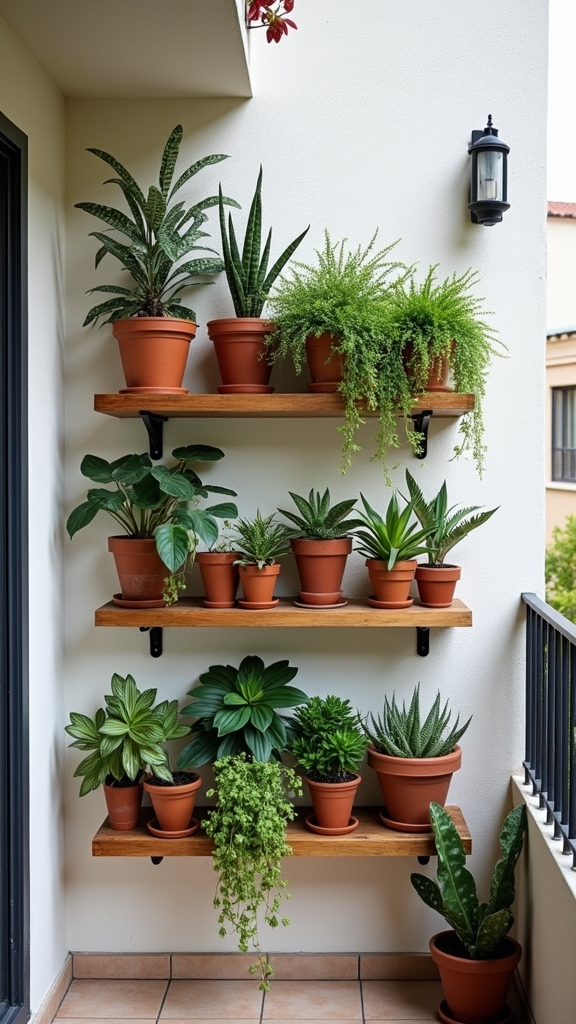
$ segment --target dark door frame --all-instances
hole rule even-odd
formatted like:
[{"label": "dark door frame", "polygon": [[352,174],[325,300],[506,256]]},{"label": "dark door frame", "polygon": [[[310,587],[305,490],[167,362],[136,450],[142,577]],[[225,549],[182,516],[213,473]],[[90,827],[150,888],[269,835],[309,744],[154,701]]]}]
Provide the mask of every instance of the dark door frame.
[{"label": "dark door frame", "polygon": [[28,680],[28,543],[27,448],[27,137],[0,113],[0,790],[0,884],[2,888],[0,915],[4,949],[0,971],[0,1024],[22,1024],[29,1019],[29,822]]}]

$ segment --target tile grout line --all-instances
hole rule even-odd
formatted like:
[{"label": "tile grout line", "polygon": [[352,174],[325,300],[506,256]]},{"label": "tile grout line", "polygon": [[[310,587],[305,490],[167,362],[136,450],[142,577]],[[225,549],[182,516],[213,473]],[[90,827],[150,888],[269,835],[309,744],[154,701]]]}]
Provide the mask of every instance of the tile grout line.
[{"label": "tile grout line", "polygon": [[358,980],[360,995],[361,1014],[362,1024],[366,1024],[364,1009],[363,990],[362,981],[360,978]]},{"label": "tile grout line", "polygon": [[[156,1019],[156,1024],[159,1024],[162,1011],[165,1004],[166,999],[172,980],[171,975],[169,979],[168,979],[164,995],[162,999]],[[171,974],[171,957],[170,959],[170,976]]]}]

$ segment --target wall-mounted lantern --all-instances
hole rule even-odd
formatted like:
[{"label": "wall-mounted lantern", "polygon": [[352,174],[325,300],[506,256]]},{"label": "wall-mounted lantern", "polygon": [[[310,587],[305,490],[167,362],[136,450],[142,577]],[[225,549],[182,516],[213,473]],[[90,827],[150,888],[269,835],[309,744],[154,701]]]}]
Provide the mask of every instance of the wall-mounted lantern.
[{"label": "wall-mounted lantern", "polygon": [[502,221],[503,213],[511,206],[507,201],[507,160],[510,147],[498,137],[498,130],[492,126],[492,115],[488,115],[487,127],[482,131],[478,130],[473,131],[468,152],[471,158],[470,169],[470,200],[468,207],[471,211],[471,222],[491,226]]}]

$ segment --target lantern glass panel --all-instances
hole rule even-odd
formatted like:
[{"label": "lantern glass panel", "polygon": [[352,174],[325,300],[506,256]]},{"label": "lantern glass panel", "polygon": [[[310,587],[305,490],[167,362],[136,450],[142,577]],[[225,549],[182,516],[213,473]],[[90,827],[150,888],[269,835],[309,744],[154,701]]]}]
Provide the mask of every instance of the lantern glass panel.
[{"label": "lantern glass panel", "polygon": [[477,199],[503,201],[503,153],[499,150],[484,149],[478,152],[477,161]]}]

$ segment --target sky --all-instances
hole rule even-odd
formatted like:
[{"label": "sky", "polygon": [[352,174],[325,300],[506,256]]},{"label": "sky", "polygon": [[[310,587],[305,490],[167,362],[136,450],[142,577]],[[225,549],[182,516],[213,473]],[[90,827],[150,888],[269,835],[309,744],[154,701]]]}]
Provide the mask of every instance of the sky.
[{"label": "sky", "polygon": [[549,200],[576,202],[576,0],[549,0],[550,11],[549,63],[548,130],[548,180],[547,195]]}]

